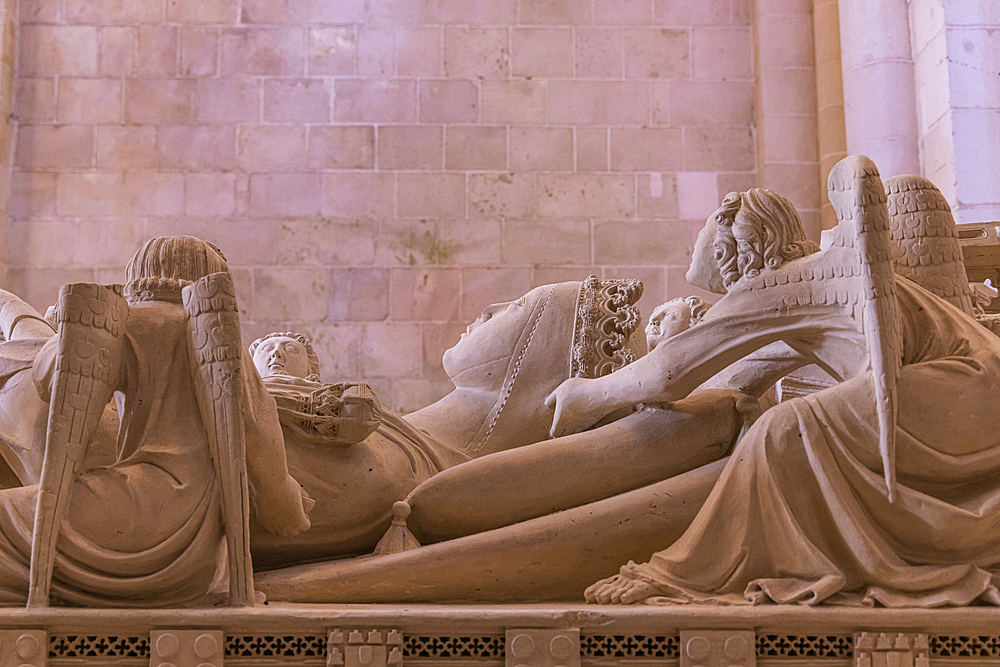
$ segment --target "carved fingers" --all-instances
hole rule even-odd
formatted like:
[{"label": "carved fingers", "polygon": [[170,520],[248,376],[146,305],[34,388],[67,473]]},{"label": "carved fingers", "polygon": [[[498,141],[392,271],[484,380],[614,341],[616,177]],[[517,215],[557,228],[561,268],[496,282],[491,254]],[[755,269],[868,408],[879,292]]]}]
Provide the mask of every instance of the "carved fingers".
[{"label": "carved fingers", "polygon": [[579,378],[570,378],[562,383],[545,399],[545,405],[550,408],[554,408],[553,422],[550,431],[550,437],[559,437],[581,431],[597,423],[609,410],[603,403],[593,399],[590,390],[594,380]]}]

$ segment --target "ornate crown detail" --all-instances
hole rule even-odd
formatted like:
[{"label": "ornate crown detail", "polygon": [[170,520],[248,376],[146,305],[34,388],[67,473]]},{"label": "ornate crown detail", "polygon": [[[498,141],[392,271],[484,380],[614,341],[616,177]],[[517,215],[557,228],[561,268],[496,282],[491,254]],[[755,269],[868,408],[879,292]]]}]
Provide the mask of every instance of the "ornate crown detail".
[{"label": "ornate crown detail", "polygon": [[634,351],[628,348],[628,339],[642,321],[639,312],[635,305],[643,293],[643,285],[639,280],[629,279],[601,280],[591,276],[581,284],[577,308],[571,356],[570,376],[591,378],[603,376],[621,368],[636,359]]}]

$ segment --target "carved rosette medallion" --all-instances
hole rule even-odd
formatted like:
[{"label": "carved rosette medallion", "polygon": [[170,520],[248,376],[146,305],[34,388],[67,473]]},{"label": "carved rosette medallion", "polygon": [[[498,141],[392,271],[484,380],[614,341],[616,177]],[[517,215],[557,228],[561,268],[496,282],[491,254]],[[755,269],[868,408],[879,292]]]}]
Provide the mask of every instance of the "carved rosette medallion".
[{"label": "carved rosette medallion", "polygon": [[507,629],[506,634],[507,645],[505,662],[507,667],[580,667],[580,645],[579,628],[564,629]]},{"label": "carved rosette medallion", "polygon": [[756,663],[756,639],[754,631],[738,630],[681,630],[680,635],[681,652],[680,661],[681,667],[753,667]]}]

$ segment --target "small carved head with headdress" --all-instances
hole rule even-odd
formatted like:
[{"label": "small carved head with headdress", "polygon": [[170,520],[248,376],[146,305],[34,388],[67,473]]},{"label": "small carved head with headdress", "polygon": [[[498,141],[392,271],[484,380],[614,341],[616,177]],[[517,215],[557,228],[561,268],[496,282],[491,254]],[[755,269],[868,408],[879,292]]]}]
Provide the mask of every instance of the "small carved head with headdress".
[{"label": "small carved head with headdress", "polygon": [[545,397],[567,377],[600,377],[620,368],[645,353],[645,340],[641,330],[641,318],[635,305],[642,293],[642,283],[636,280],[601,280],[593,276],[582,282],[567,282],[536,287],[517,300],[489,306],[461,338],[443,357],[444,369],[459,391],[490,397],[494,404],[481,430],[467,449],[479,455],[545,439],[552,417],[544,404]]},{"label": "small carved head with headdress", "polygon": [[320,382],[320,367],[318,357],[310,340],[305,335],[291,332],[274,332],[257,339],[248,347],[255,366],[262,378],[274,375],[288,375],[314,382]]},{"label": "small carved head with headdress", "polygon": [[708,311],[712,304],[697,296],[692,295],[671,300],[656,307],[651,314],[645,330],[648,351],[652,351],[661,342],[698,324]]}]

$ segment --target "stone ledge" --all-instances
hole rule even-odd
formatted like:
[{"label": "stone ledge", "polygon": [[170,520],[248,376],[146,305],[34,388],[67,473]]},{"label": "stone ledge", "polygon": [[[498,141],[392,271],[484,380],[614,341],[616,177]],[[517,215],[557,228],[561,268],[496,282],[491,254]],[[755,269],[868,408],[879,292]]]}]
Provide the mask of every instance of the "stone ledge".
[{"label": "stone ledge", "polygon": [[44,609],[8,608],[0,612],[0,628],[45,628],[54,633],[74,631],[124,633],[147,632],[155,628],[216,627],[230,632],[269,633],[319,631],[338,626],[398,627],[407,633],[446,632],[503,633],[507,627],[551,628],[579,628],[582,633],[663,634],[688,629],[752,629],[759,633],[848,634],[859,630],[886,629],[962,635],[993,634],[1000,632],[1000,608],[974,607],[939,609],[904,609],[782,606],[734,607],[679,606],[619,606],[530,604],[504,605],[320,605],[272,603],[251,608],[170,609],[90,609],[57,607]]},{"label": "stone ledge", "polygon": [[583,605],[305,605],[276,604],[248,609],[225,608],[176,610],[10,609],[0,613],[0,667],[111,667],[207,667],[274,667],[282,665],[345,667],[679,667],[978,667],[1000,662],[1000,610],[986,607],[936,610],[778,607],[602,607]]}]

